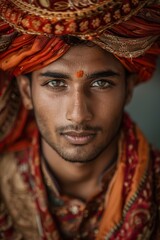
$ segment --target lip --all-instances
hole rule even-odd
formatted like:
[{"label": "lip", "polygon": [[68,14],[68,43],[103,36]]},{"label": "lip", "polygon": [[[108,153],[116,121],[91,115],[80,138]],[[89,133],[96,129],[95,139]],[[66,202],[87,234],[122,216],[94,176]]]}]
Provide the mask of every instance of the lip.
[{"label": "lip", "polygon": [[62,133],[62,134],[68,142],[74,145],[83,145],[87,144],[92,141],[92,140],[95,136],[96,134],[95,132],[85,131],[78,132],[74,131],[68,131],[70,132],[66,132]]}]

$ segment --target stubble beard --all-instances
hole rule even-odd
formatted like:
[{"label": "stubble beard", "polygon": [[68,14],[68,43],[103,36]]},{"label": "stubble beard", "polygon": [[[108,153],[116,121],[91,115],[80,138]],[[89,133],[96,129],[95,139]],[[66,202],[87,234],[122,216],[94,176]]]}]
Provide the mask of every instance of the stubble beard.
[{"label": "stubble beard", "polygon": [[[66,147],[54,142],[54,140],[52,140],[52,137],[51,132],[46,129],[46,125],[43,124],[43,122],[48,122],[46,121],[41,121],[41,116],[40,118],[38,114],[35,114],[35,119],[42,139],[50,146],[52,150],[65,161],[72,163],[84,163],[86,164],[95,161],[103,152],[109,148],[116,138],[118,138],[120,132],[121,124],[121,120],[117,126],[117,127],[113,133],[109,138],[107,134],[103,142],[99,143],[98,145],[94,143],[94,141],[93,140],[93,145],[89,152],[87,152],[87,148],[88,148],[87,144],[85,145],[70,145],[70,144]],[[102,129],[98,127],[76,126],[78,127],[72,127],[77,130],[78,128],[87,130],[88,129],[95,129],[101,131],[102,131]],[[55,129],[55,133],[59,135],[59,130],[57,130],[61,128]],[[72,148],[72,150],[71,151],[67,148]],[[92,145],[92,142],[88,144],[88,145]]]},{"label": "stubble beard", "polygon": [[95,161],[103,152],[109,148],[109,147],[119,135],[120,127],[118,127],[117,131],[111,136],[109,140],[108,140],[106,136],[106,140],[103,141],[103,144],[98,144],[100,145],[93,144],[93,146],[90,150],[90,152],[87,152],[87,145],[73,145],[71,146],[72,150],[68,149],[68,147],[65,148],[65,147],[55,143],[52,140],[52,136],[48,133],[41,131],[41,136],[43,139],[56,153],[59,156],[64,160],[71,163],[81,163],[86,164]]}]

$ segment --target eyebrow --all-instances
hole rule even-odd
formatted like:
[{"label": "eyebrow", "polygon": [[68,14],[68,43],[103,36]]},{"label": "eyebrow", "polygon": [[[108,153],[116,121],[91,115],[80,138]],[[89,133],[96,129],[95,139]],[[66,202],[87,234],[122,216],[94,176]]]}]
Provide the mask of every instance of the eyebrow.
[{"label": "eyebrow", "polygon": [[67,74],[65,74],[57,72],[53,72],[47,71],[48,72],[41,73],[40,76],[49,77],[63,79],[61,78],[69,79],[69,75]]},{"label": "eyebrow", "polygon": [[111,70],[106,70],[108,71],[103,71],[97,72],[90,74],[87,75],[87,79],[94,79],[102,77],[109,77],[120,76],[120,74],[115,71]]},{"label": "eyebrow", "polygon": [[[91,74],[87,74],[87,78],[88,80],[93,79],[99,78],[102,77],[109,77],[120,76],[120,74],[115,71],[111,70],[106,70],[108,71],[103,71],[95,72]],[[71,75],[67,74],[56,72],[46,71],[48,72],[41,73],[40,76],[55,78],[62,79],[70,79],[70,76]]]}]

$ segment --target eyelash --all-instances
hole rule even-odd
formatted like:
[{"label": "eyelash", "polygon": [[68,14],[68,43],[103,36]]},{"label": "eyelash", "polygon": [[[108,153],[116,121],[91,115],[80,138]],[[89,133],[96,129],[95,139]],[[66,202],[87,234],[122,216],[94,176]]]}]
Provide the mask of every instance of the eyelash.
[{"label": "eyelash", "polygon": [[[53,87],[56,87],[57,88],[57,87],[65,87],[66,85],[64,81],[61,80],[52,80],[48,82],[48,85],[50,86],[49,84],[55,82],[56,84],[57,85],[57,82],[59,85],[58,86],[53,86]],[[52,86],[51,87],[52,87]]]},{"label": "eyelash", "polygon": [[[104,79],[98,79],[100,80],[96,80],[92,82],[91,83],[91,87],[96,88],[103,89],[110,88],[116,85],[115,84],[113,81]],[[65,88],[67,87],[67,83],[66,85],[65,80],[61,80],[57,79],[59,80],[53,79],[55,80],[51,80],[46,82],[42,84],[42,86],[46,86],[53,89],[60,89]],[[103,86],[101,86],[97,84],[97,86],[92,86],[97,83],[99,82],[99,83],[101,82]],[[57,86],[52,86],[49,84],[53,83],[53,82],[57,83],[54,85],[60,84]],[[107,86],[104,86],[104,84],[107,84]]]},{"label": "eyelash", "polygon": [[92,86],[95,87],[100,87],[98,88],[103,89],[110,88],[116,85],[115,84],[114,82],[110,80],[103,79],[99,80],[101,79],[95,81],[91,84],[93,85],[95,83],[102,82],[100,83],[107,84],[107,86],[102,85],[104,86]]},{"label": "eyelash", "polygon": [[[65,81],[61,80],[55,80],[57,79],[53,80],[50,80],[42,84],[41,86],[45,86],[49,87],[53,89],[55,88],[59,88],[66,87],[65,84],[66,86]],[[63,83],[65,85],[61,86],[60,85],[58,86],[52,86],[49,84],[53,83],[54,81],[57,85],[58,82],[59,84]]]}]

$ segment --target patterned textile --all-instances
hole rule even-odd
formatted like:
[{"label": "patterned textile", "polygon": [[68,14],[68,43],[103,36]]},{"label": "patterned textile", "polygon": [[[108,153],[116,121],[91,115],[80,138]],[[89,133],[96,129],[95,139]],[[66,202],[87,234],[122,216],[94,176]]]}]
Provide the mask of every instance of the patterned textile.
[{"label": "patterned textile", "polygon": [[76,239],[80,234],[83,239],[95,239],[96,235],[97,235],[100,222],[104,209],[105,192],[107,191],[108,185],[112,178],[116,168],[115,162],[109,169],[107,169],[103,172],[99,179],[100,187],[99,191],[89,198],[86,202],[81,199],[77,199],[73,197],[64,195],[59,186],[55,178],[53,178],[54,173],[51,173],[48,163],[42,160],[42,174],[43,174],[47,192],[49,204],[49,208],[56,222],[62,237],[62,239],[67,240]]},{"label": "patterned textile", "polygon": [[6,4],[6,0],[1,0],[1,9],[2,19],[3,19],[16,29],[25,33],[34,34],[40,34],[51,35],[49,34],[58,35],[79,35],[83,34],[85,38],[86,37],[97,35],[97,32],[102,31],[108,27],[110,27],[114,24],[116,24],[128,19],[133,15],[136,15],[138,11],[142,9],[145,4],[155,2],[152,0],[133,0],[129,1],[123,0],[119,1],[105,0],[85,0],[81,1],[73,0],[65,0],[67,1],[57,0],[52,1],[50,0],[13,0],[15,1],[8,0]]},{"label": "patterned textile", "polygon": [[[123,61],[123,58],[132,59],[131,64],[124,64],[128,69],[134,71],[139,72],[139,63],[144,64],[143,62],[145,58],[141,61],[135,62],[138,68],[134,68],[133,59],[143,55],[145,53],[153,46],[152,50],[148,54],[155,55],[159,54],[160,14],[160,2],[151,0],[125,0],[113,1],[99,0],[95,1],[86,0],[81,3],[79,1],[71,0],[64,1],[56,0],[53,1],[47,0],[40,1],[36,0],[18,0],[10,1],[0,0],[0,8],[1,16],[0,31],[2,32],[0,40],[0,49],[2,52],[9,47],[11,43],[19,31],[23,37],[17,39],[16,43],[20,42],[22,46],[27,44],[26,35],[31,35],[32,41],[35,35],[53,37],[67,35],[77,36],[82,39],[91,40],[106,50],[113,53]],[[20,63],[16,62],[11,64],[9,60],[12,55],[7,53],[8,57],[2,64],[1,69],[10,69]],[[146,75],[139,79],[140,81],[149,79],[150,75]],[[21,69],[23,65],[21,65],[19,71],[22,72],[29,71],[29,69]],[[153,66],[152,61],[148,60],[152,69]],[[29,55],[33,53],[30,49]],[[2,54],[2,58],[7,56]],[[43,48],[43,44],[39,47]],[[18,75],[18,72],[13,73]]]},{"label": "patterned textile", "polygon": [[[142,240],[160,240],[159,214],[160,204],[160,154],[156,151],[151,150],[147,142],[135,124],[133,124],[128,116],[125,116],[122,137],[119,146],[119,156],[116,169],[105,195],[104,204],[104,212],[101,217],[96,238],[86,238],[88,239],[105,240],[103,239],[113,240],[117,239],[122,240],[133,240],[137,239]],[[30,239],[57,240],[63,239],[61,236],[55,221],[48,207],[48,202],[46,194],[46,189],[41,175],[38,143],[37,141],[38,137],[35,130],[33,142],[28,150],[16,153],[16,157],[12,155],[3,155],[0,162],[0,174],[1,194],[3,201],[0,205],[0,234],[2,240],[26,240]],[[75,237],[82,239],[84,238],[80,235]],[[2,187],[5,182],[5,188]],[[122,196],[118,199],[116,196]]]}]

